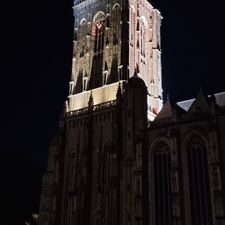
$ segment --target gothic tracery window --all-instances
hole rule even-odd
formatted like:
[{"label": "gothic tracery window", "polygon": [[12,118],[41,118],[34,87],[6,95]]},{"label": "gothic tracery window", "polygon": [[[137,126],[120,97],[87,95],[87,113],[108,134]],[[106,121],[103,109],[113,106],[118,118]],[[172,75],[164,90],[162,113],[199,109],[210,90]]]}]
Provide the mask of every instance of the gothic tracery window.
[{"label": "gothic tracery window", "polygon": [[154,187],[155,209],[155,224],[160,225],[171,225],[171,201],[170,168],[170,155],[169,148],[168,144],[164,143],[165,142],[160,142],[157,146],[153,154],[154,174]]},{"label": "gothic tracery window", "polygon": [[97,54],[101,54],[103,50],[104,44],[104,40],[105,24],[105,16],[101,13],[100,12],[94,20],[93,23],[92,35],[95,37],[94,50],[94,52]]},{"label": "gothic tracery window", "polygon": [[92,37],[94,54],[92,61],[91,72],[88,84],[88,89],[91,89],[96,88],[102,86],[103,78],[102,72],[103,68],[103,56],[105,41],[104,42],[105,36],[105,14],[100,11],[94,16],[92,26]]},{"label": "gothic tracery window", "polygon": [[212,217],[210,186],[208,166],[208,162],[207,151],[206,145],[201,136],[197,135],[193,135],[190,139],[187,145],[187,159],[189,178],[190,201],[191,213],[192,225],[208,225],[213,224]]}]

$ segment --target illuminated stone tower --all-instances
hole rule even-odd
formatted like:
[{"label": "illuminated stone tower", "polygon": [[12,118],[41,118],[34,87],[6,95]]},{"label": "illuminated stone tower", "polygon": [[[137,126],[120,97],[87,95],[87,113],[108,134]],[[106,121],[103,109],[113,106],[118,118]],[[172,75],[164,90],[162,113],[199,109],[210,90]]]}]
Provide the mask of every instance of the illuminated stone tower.
[{"label": "illuminated stone tower", "polygon": [[147,158],[147,145],[146,141],[148,122],[153,120],[161,108],[162,104],[161,69],[160,40],[160,31],[161,17],[159,11],[153,8],[150,3],[145,0],[138,1],[102,0],[74,0],[74,44],[72,70],[68,99],[65,103],[65,108],[60,124],[59,132],[50,146],[47,170],[43,177],[42,193],[41,195],[39,225],[143,225],[149,223],[148,212],[148,197],[142,193],[147,193],[147,169],[143,161]]},{"label": "illuminated stone tower", "polygon": [[74,1],[74,42],[72,74],[70,84],[68,111],[71,111],[87,107],[91,90],[95,104],[99,104],[116,99],[116,93],[119,83],[123,83],[133,76],[136,68],[138,76],[144,80],[148,93],[148,116],[151,121],[162,107],[161,67],[160,36],[161,15],[158,10],[154,9],[149,2],[145,0],[137,1],[132,0],[128,1],[105,0],[99,1],[80,1]]},{"label": "illuminated stone tower", "polygon": [[43,177],[39,216],[39,225],[225,225],[225,150],[224,130],[225,120],[225,93],[220,93],[206,98],[201,91],[196,98],[174,104],[168,99],[161,110],[162,102],[160,42],[160,31],[161,17],[159,11],[155,9],[145,0],[130,0],[126,1],[110,0],[88,0],[74,2],[74,45],[72,73],[68,98],[65,103],[64,111],[59,124],[59,131],[49,147],[49,152],[47,168]]}]

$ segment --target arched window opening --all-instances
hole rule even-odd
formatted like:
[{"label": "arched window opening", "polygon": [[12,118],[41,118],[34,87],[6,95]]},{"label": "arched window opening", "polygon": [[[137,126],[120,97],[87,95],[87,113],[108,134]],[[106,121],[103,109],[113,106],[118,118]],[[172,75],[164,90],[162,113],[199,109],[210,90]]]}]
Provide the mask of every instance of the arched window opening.
[{"label": "arched window opening", "polygon": [[104,45],[104,40],[105,24],[105,16],[101,13],[100,12],[94,20],[92,34],[95,38],[94,48],[94,52],[98,55],[98,54],[102,54]]},{"label": "arched window opening", "polygon": [[169,148],[168,144],[164,143],[165,142],[160,142],[156,147],[156,148],[153,154],[154,174],[154,187],[155,209],[155,224],[159,225],[171,225],[171,202],[170,171],[170,155]]},{"label": "arched window opening", "polygon": [[79,33],[82,38],[84,38],[86,36],[87,32],[87,21],[84,17],[80,22]]},{"label": "arched window opening", "polygon": [[121,13],[120,11],[120,7],[118,3],[117,3],[113,6],[112,13],[113,29],[113,45],[117,45],[119,43],[118,39],[120,31],[120,22],[121,18],[120,17]]},{"label": "arched window opening", "polygon": [[78,38],[77,36],[75,37],[77,41],[78,40],[79,42],[79,46],[82,46],[80,50],[80,58],[83,58],[86,52],[86,42],[87,26],[87,21],[84,17],[80,22],[79,27],[79,31],[77,32]]},{"label": "arched window opening", "polygon": [[187,159],[189,178],[190,200],[191,213],[192,225],[208,225],[213,224],[212,215],[212,210],[210,194],[210,183],[209,178],[208,163],[207,150],[206,145],[202,138],[198,135],[193,135],[190,139],[187,145]]},{"label": "arched window opening", "polygon": [[94,51],[94,55],[92,59],[91,73],[90,78],[88,84],[88,88],[89,90],[94,88],[101,87],[103,79],[102,80],[103,73],[102,75],[103,67],[103,54],[104,50],[105,22],[105,15],[104,13],[100,11],[95,15],[93,19],[92,30],[92,36]]}]

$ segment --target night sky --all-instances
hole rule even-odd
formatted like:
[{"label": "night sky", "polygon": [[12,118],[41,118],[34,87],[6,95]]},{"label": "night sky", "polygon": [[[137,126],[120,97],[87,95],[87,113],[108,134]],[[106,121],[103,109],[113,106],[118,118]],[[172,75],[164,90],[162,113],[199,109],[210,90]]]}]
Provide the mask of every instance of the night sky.
[{"label": "night sky", "polygon": [[[72,7],[72,0],[57,0],[53,1],[45,0],[33,1],[29,0],[11,1],[4,0],[0,7],[0,57],[1,127],[0,170],[0,225],[22,225],[33,212],[38,212],[41,176],[45,169],[47,158],[47,151],[50,140],[56,133],[60,114],[68,92],[68,84],[71,68],[73,26]],[[176,0],[172,1],[166,0],[153,0],[152,4],[161,11],[163,17],[162,26],[162,45],[163,87],[165,96],[169,93],[173,100],[183,100],[195,97],[200,87],[208,94],[225,91],[225,22],[222,1],[214,1],[192,0],[186,1]]]}]

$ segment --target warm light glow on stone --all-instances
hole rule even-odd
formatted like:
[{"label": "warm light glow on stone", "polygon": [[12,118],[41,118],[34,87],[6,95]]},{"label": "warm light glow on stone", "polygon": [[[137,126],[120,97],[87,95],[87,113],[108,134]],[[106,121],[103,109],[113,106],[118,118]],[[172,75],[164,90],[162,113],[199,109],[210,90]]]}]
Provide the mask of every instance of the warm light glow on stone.
[{"label": "warm light glow on stone", "polygon": [[70,95],[69,98],[69,111],[72,111],[88,107],[88,102],[91,94],[92,94],[94,102],[94,105],[98,105],[99,104],[111,101],[116,100],[117,91],[120,83],[121,84],[125,81],[121,81],[108,85],[103,86],[99,88],[94,89],[87,91],[82,92],[74,95]]}]

